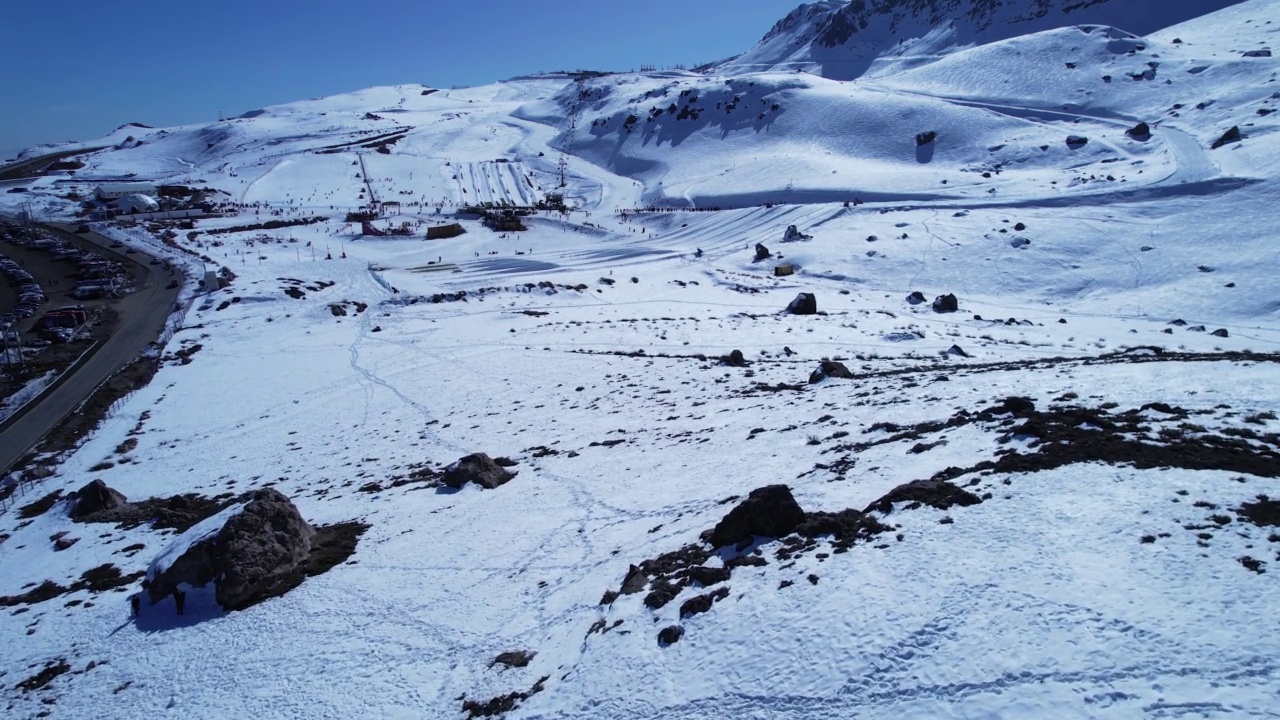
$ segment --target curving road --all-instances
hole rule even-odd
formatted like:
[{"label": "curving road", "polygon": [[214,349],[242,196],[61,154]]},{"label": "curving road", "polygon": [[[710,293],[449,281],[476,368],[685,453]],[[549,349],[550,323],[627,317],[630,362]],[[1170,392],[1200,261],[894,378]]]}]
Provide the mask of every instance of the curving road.
[{"label": "curving road", "polygon": [[91,147],[49,154],[25,160],[20,160],[0,167],[0,181],[22,179],[38,177],[48,165],[60,160],[105,149],[104,147]]},{"label": "curving road", "polygon": [[[135,258],[145,255],[119,255],[109,250],[110,240],[94,233],[77,235],[102,246],[104,251],[128,262],[140,265],[146,274],[143,288],[119,300],[114,306],[120,315],[119,323],[107,340],[72,372],[62,377],[51,389],[16,415],[0,424],[0,476],[6,473],[49,432],[71,413],[105,380],[138,357],[146,346],[158,338],[175,303],[180,288],[167,288],[169,277],[158,270],[164,267],[141,264]],[[45,226],[57,234],[70,235],[65,226]]]}]

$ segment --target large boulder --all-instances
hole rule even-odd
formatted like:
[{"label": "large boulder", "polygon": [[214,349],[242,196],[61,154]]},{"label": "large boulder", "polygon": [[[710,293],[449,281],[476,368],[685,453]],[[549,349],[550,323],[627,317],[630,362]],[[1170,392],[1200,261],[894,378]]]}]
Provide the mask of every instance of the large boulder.
[{"label": "large boulder", "polygon": [[1148,123],[1144,122],[1138,122],[1136,125],[1126,130],[1126,134],[1133,138],[1144,139],[1151,135],[1151,129]]},{"label": "large boulder", "polygon": [[958,311],[958,300],[954,294],[949,293],[937,297],[933,302],[932,307],[935,312],[942,313],[949,313]]},{"label": "large boulder", "polygon": [[1211,144],[1211,149],[1217,149],[1228,144],[1240,141],[1243,137],[1238,126],[1233,126],[1226,131],[1215,141]]},{"label": "large boulder", "polygon": [[486,489],[494,489],[506,483],[516,476],[484,453],[474,453],[458,460],[446,469],[442,480],[445,485],[457,489],[470,482]]},{"label": "large boulder", "polygon": [[755,254],[754,261],[762,261],[771,257],[772,257],[772,254],[764,244],[758,242],[755,247]]},{"label": "large boulder", "polygon": [[759,488],[752,491],[746,499],[730,511],[707,535],[707,540],[716,547],[736,544],[744,540],[750,540],[753,536],[782,537],[790,533],[805,520],[805,514],[793,497],[789,488],[785,485],[778,484]]},{"label": "large boulder", "polygon": [[786,242],[790,242],[811,239],[811,236],[801,233],[796,225],[789,225],[784,232],[783,241]]},{"label": "large boulder", "polygon": [[660,631],[658,635],[659,645],[665,647],[677,643],[682,637],[684,633],[683,627],[678,625],[671,625]]},{"label": "large boulder", "polygon": [[799,293],[788,306],[786,310],[788,313],[798,315],[812,315],[817,314],[817,309],[816,296],[811,293]]},{"label": "large boulder", "polygon": [[849,369],[841,362],[827,359],[823,359],[820,363],[819,367],[812,372],[809,379],[809,384],[816,384],[829,377],[847,379],[852,379],[853,375]]},{"label": "large boulder", "polygon": [[171,595],[182,586],[204,587],[213,582],[217,602],[226,610],[241,609],[272,595],[290,583],[298,567],[307,561],[315,532],[289,499],[274,489],[267,488],[247,494],[236,504],[194,526],[174,540],[152,563],[147,574],[147,591],[153,604]]},{"label": "large boulder", "polygon": [[95,479],[83,487],[74,494],[74,504],[71,509],[70,514],[73,519],[81,519],[118,508],[127,504],[127,498],[121,493],[107,486],[103,480]]}]

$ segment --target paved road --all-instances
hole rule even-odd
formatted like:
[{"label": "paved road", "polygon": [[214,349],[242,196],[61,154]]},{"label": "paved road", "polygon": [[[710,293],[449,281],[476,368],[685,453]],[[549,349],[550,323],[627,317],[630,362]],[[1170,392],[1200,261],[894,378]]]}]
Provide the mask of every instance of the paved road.
[{"label": "paved road", "polygon": [[10,180],[26,178],[37,176],[47,166],[59,160],[85,154],[103,149],[103,147],[94,147],[75,150],[59,152],[19,161],[0,167],[0,180]]},{"label": "paved road", "polygon": [[[138,357],[144,348],[159,337],[169,313],[174,306],[179,289],[167,289],[169,278],[161,266],[140,265],[147,272],[143,288],[120,300],[115,306],[120,314],[119,324],[108,340],[73,374],[16,418],[0,426],[0,475],[7,473],[13,465],[80,404],[103,381]],[[111,241],[96,234],[79,235],[106,248]],[[135,257],[148,258],[140,253],[126,257],[132,263]],[[66,232],[54,226],[47,226],[56,232]]]}]

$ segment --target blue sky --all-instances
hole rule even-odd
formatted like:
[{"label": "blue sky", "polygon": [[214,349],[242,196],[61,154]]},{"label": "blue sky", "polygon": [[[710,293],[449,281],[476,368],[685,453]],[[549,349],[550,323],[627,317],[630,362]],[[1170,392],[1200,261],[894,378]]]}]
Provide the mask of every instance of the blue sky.
[{"label": "blue sky", "polygon": [[0,70],[4,102],[0,104],[0,159],[11,158],[21,149],[39,143],[96,138],[129,121],[158,126],[210,121],[259,107],[379,85],[416,82],[438,87],[482,84],[529,72],[579,68],[625,70],[645,64],[691,66],[744,52],[800,0],[646,0],[637,3],[606,0],[516,1],[376,0],[367,4],[343,0],[215,0],[197,3],[166,0],[6,0],[0,32]]}]

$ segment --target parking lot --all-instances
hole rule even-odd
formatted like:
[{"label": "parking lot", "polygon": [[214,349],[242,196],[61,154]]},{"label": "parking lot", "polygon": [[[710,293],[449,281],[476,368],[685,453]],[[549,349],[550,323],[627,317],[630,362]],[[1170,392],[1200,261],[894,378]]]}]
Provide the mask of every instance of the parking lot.
[{"label": "parking lot", "polygon": [[[63,425],[63,421],[93,395],[95,388],[133,362],[161,334],[181,288],[181,276],[160,261],[116,245],[106,237],[91,235],[92,241],[68,231],[56,230],[49,235],[82,250],[92,251],[121,264],[132,289],[118,299],[102,298],[80,301],[70,296],[75,282],[79,282],[80,258],[55,260],[51,254],[23,243],[0,243],[0,253],[13,252],[14,259],[46,288],[49,298],[40,313],[69,304],[82,304],[101,315],[97,325],[90,321],[92,339],[49,347],[32,355],[22,370],[29,376],[33,370],[59,370],[69,364],[84,346],[93,346],[74,372],[62,376],[43,396],[0,424],[0,475],[20,461],[42,438]],[[20,320],[20,327],[29,328],[34,318]]]},{"label": "parking lot", "polygon": [[[133,252],[124,247],[104,248],[79,237],[64,235],[57,236],[13,225],[0,225],[0,279],[0,327],[12,321],[27,343],[38,346],[65,339],[65,332],[59,329],[37,330],[42,315],[66,307],[83,307],[90,316],[96,308],[110,305],[139,285],[146,276],[146,269],[131,256]],[[159,275],[163,280],[166,268],[159,267]]]}]

